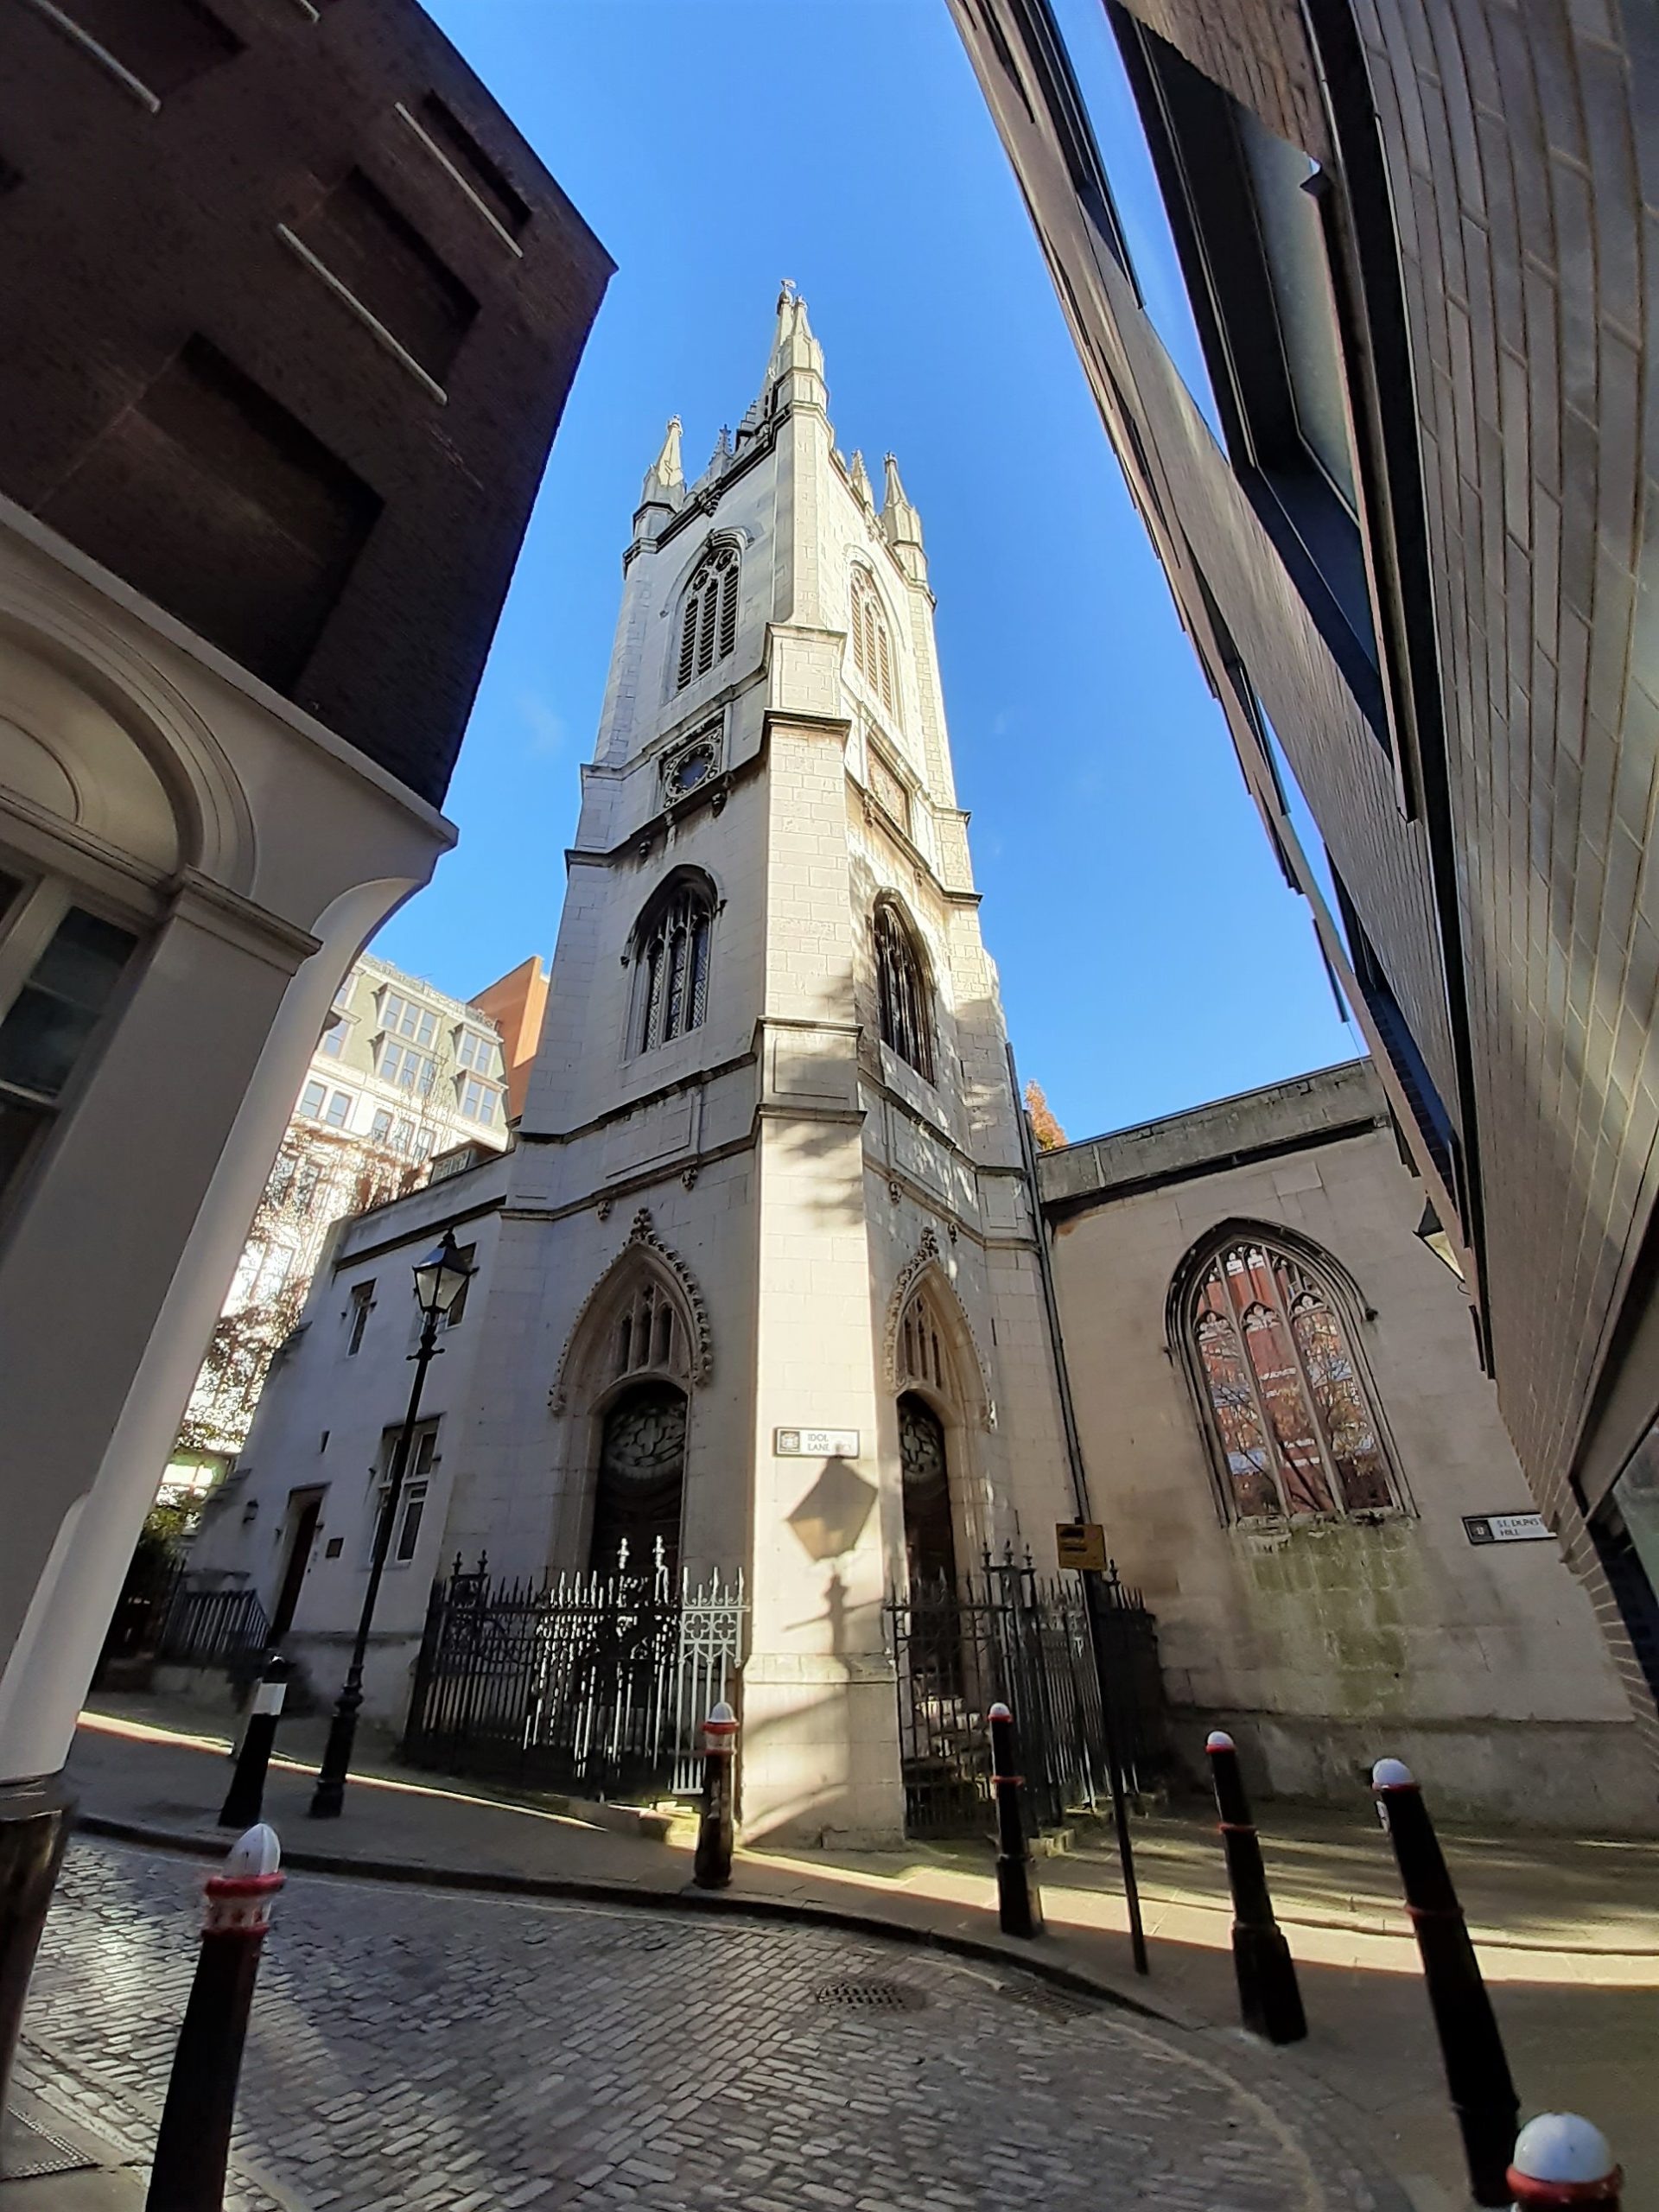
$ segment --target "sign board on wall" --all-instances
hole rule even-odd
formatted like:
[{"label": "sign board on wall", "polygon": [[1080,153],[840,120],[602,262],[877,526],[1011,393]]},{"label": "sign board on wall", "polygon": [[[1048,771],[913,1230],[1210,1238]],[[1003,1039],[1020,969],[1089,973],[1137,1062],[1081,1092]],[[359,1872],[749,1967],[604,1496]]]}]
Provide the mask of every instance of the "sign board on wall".
[{"label": "sign board on wall", "polygon": [[1537,1513],[1512,1513],[1462,1516],[1467,1539],[1472,1545],[1548,1540],[1552,1533],[1542,1516]]},{"label": "sign board on wall", "polygon": [[855,1429],[780,1427],[775,1431],[775,1452],[778,1456],[801,1456],[835,1459],[856,1459],[860,1453],[860,1432]]},{"label": "sign board on wall", "polygon": [[1104,1573],[1109,1566],[1103,1525],[1075,1521],[1056,1524],[1058,1564],[1061,1567]]}]

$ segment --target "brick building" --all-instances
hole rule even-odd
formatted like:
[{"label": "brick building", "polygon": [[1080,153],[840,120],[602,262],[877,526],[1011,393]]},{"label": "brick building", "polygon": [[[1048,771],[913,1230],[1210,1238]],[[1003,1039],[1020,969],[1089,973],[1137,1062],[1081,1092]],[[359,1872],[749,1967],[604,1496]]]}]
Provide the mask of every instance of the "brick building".
[{"label": "brick building", "polygon": [[531,149],[413,1],[9,0],[0,99],[0,287],[8,311],[0,373],[0,1391],[7,1407],[6,1543],[0,1569],[0,1980],[13,2006],[65,1824],[58,1776],[110,1610],[296,1096],[340,983],[366,938],[429,874],[454,834],[438,810],[564,397],[611,264]]},{"label": "brick building", "polygon": [[1236,746],[1247,784],[1364,1032],[1433,1218],[1462,1271],[1478,1342],[1532,1491],[1599,1609],[1637,1713],[1659,1748],[1659,1491],[1645,1440],[1659,1408],[1658,881],[1646,869],[1659,750],[1659,665],[1637,583],[1654,536],[1651,320],[1642,225],[1659,191],[1659,54],[1650,11],[1627,0],[1520,10],[1500,0],[950,0],[1020,185],[1106,428]]}]

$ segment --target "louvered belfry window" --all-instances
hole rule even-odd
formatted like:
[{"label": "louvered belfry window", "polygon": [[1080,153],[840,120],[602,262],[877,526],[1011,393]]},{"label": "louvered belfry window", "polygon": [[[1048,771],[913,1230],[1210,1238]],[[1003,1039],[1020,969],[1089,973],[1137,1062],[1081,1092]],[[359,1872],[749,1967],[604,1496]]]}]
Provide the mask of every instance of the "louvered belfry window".
[{"label": "louvered belfry window", "polygon": [[637,956],[643,973],[638,1050],[650,1050],[701,1027],[705,1013],[712,914],[711,900],[701,884],[685,882],[677,886],[642,923]]},{"label": "louvered belfry window", "polygon": [[887,625],[875,588],[861,569],[854,571],[851,619],[855,666],[890,714],[894,706],[891,652]]},{"label": "louvered belfry window", "polygon": [[733,652],[735,645],[740,558],[736,546],[723,543],[709,550],[693,575],[684,600],[677,687],[682,689]]},{"label": "louvered belfry window", "polygon": [[880,1033],[883,1041],[930,1084],[935,1078],[927,983],[920,957],[903,917],[892,903],[884,903],[876,909],[874,929],[877,969]]}]

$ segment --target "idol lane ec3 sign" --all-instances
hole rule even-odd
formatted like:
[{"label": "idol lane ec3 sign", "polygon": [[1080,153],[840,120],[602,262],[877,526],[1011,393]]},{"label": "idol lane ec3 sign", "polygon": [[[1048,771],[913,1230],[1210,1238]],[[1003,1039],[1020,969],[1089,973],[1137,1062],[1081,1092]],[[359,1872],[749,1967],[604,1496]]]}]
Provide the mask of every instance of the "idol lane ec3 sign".
[{"label": "idol lane ec3 sign", "polygon": [[779,1427],[775,1432],[775,1455],[836,1459],[857,1459],[860,1450],[860,1432],[855,1429],[798,1427]]}]

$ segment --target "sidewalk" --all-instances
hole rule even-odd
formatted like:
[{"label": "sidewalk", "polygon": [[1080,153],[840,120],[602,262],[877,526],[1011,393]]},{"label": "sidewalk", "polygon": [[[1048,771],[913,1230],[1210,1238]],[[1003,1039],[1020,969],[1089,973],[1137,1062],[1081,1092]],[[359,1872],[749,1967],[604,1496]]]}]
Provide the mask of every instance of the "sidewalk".
[{"label": "sidewalk", "polygon": [[[1135,1838],[1153,1974],[1134,1975],[1110,1832],[1080,1831],[1076,1850],[1039,1862],[1049,1933],[1038,1945],[1015,1945],[998,1934],[989,1849],[969,1842],[874,1853],[743,1851],[729,1891],[712,1895],[690,1889],[691,1824],[568,1801],[529,1800],[399,1769],[368,1732],[342,1818],[314,1824],[305,1812],[325,1723],[285,1722],[265,1803],[294,1867],[444,1885],[617,1898],[690,1909],[805,1916],[1007,1958],[1222,2039],[1239,2035],[1230,1949],[1230,1913],[1212,1823],[1197,1812],[1135,1821]],[[1659,2050],[1659,1842],[1504,1837],[1448,1828],[1443,1836],[1506,2037],[1524,2112],[1563,2106],[1585,2112],[1605,2130],[1625,2164],[1627,2212],[1659,2212],[1659,2111],[1650,2088]],[[1462,2203],[1461,2167],[1430,2020],[1387,1846],[1363,1796],[1351,1818],[1302,1808],[1268,1808],[1263,1829],[1276,1905],[1300,1967],[1311,2036],[1274,2062],[1317,2080],[1360,2118],[1424,2212]],[[219,1852],[228,1839],[213,1822],[229,1772],[219,1722],[195,1709],[143,1698],[107,1698],[85,1716],[71,1767],[86,1826],[153,1843]],[[0,2212],[37,2212],[13,2183],[0,2190]]]}]

